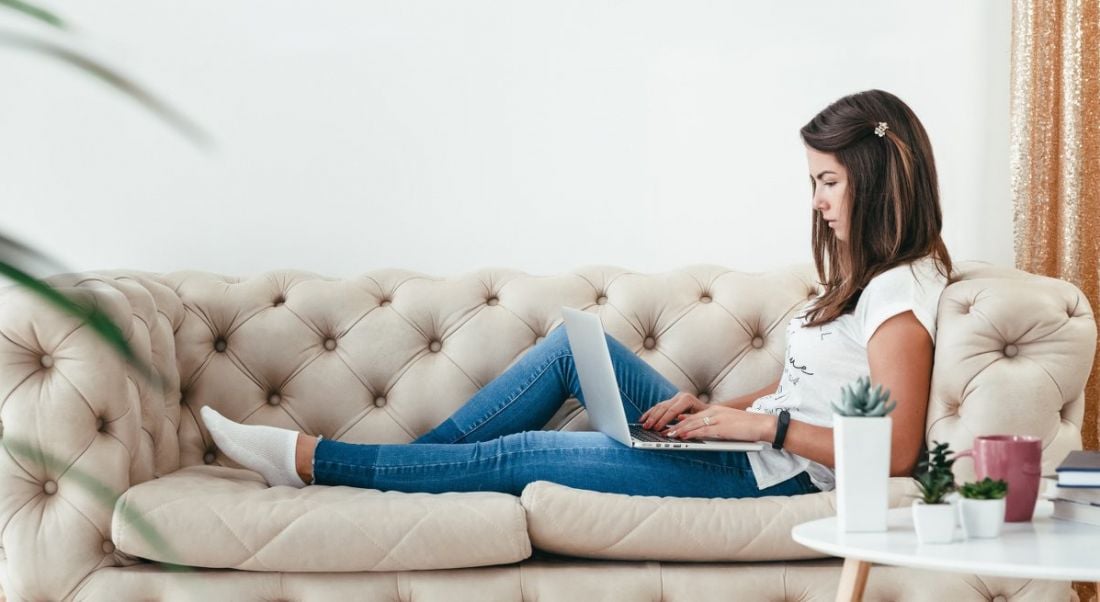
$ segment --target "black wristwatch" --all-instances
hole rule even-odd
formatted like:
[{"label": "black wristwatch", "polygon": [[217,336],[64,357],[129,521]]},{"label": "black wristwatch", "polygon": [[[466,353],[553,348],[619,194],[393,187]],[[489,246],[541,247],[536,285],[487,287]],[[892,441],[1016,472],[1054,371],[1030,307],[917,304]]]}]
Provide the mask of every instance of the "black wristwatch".
[{"label": "black wristwatch", "polygon": [[790,413],[786,410],[782,410],[778,416],[778,423],[775,438],[772,444],[772,447],[777,450],[782,448],[790,421]]}]

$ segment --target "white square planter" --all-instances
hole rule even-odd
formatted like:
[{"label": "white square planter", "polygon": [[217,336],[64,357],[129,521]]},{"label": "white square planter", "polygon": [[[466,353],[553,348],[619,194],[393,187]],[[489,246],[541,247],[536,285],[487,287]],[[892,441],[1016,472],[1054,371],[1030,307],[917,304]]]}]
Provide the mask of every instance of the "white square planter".
[{"label": "white square planter", "polygon": [[891,417],[852,417],[835,415],[833,420],[837,511],[839,529],[844,532],[874,532],[887,531],[888,492],[892,423]]},{"label": "white square planter", "polygon": [[957,511],[955,504],[948,503],[934,504],[925,504],[922,499],[913,500],[912,509],[912,515],[918,543],[923,544],[952,543],[954,535]]},{"label": "white square planter", "polygon": [[1004,522],[1006,502],[1004,498],[989,500],[963,498],[958,501],[959,509],[958,517],[965,537],[969,539],[974,538],[990,538],[999,536]]}]

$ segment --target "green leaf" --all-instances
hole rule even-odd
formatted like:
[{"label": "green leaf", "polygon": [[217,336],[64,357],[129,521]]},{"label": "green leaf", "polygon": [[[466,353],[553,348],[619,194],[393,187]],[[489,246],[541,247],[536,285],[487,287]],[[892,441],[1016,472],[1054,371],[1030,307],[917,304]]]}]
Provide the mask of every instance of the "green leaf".
[{"label": "green leaf", "polygon": [[32,4],[18,0],[0,0],[0,5],[60,29],[68,29],[67,24],[55,14]]},{"label": "green leaf", "polygon": [[96,78],[133,99],[197,146],[204,149],[213,148],[212,139],[197,125],[184,115],[136,83],[96,60],[50,41],[8,30],[0,30],[0,44],[41,54],[70,65]]},{"label": "green leaf", "polygon": [[11,265],[0,260],[0,275],[6,276],[22,287],[37,295],[55,308],[78,318],[87,325],[131,365],[138,369],[144,377],[164,390],[167,385],[166,381],[153,369],[138,358],[126,340],[120,328],[105,314],[97,308],[73,300],[41,281]]},{"label": "green leaf", "polygon": [[1003,480],[994,480],[989,477],[987,477],[981,481],[966,483],[960,488],[960,492],[963,497],[970,499],[1000,499],[1007,495],[1008,484]]},{"label": "green leaf", "polygon": [[928,450],[919,458],[917,469],[913,477],[924,498],[925,503],[942,503],[944,496],[955,489],[954,475],[951,466],[955,460],[947,460],[946,455],[949,451],[948,442],[938,443],[934,441],[934,447]]}]

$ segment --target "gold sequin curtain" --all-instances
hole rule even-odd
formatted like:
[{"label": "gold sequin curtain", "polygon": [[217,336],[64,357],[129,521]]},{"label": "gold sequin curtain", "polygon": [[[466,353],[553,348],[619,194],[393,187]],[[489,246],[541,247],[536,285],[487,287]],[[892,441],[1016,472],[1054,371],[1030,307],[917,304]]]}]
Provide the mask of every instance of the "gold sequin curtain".
[{"label": "gold sequin curtain", "polygon": [[[1011,186],[1014,208],[1015,265],[1020,269],[1073,282],[1086,294],[1096,315],[1100,316],[1100,151],[1100,0],[1013,0],[1011,64]],[[1095,360],[1086,387],[1086,407],[1081,430],[1085,449],[1100,449],[1098,410],[1100,402],[1100,371]],[[1090,583],[1074,583],[1074,588],[1082,601],[1096,600],[1096,587]]]},{"label": "gold sequin curtain", "polygon": [[[1100,291],[1098,285],[1100,262],[1100,0],[1015,0],[1013,5],[1011,67],[1011,167],[1016,267],[1025,271],[1060,278],[1076,284],[1088,296],[1094,312],[1100,317]],[[1100,400],[1100,372],[1095,361],[1086,389],[1086,409],[1082,432],[1085,449],[1100,449],[1098,411]]]}]

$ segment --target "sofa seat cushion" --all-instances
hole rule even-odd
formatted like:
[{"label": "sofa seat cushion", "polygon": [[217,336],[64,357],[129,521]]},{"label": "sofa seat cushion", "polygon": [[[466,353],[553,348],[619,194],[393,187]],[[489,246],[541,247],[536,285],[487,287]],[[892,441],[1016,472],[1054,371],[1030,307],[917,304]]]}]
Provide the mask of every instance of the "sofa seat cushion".
[{"label": "sofa seat cushion", "polygon": [[112,523],[112,539],[117,550],[146,559],[188,566],[266,571],[390,571],[471,567],[513,563],[531,556],[524,512],[516,496],[489,492],[429,494],[392,492],[346,487],[312,486],[302,488],[268,487],[258,474],[244,469],[213,466],[192,466],[130,488],[116,503]]},{"label": "sofa seat cushion", "polygon": [[[790,536],[791,527],[803,522],[836,515],[835,491],[792,496],[736,499],[639,496],[592,492],[543,481],[529,484],[522,493],[521,500],[526,511],[531,542],[538,549],[565,555],[605,559],[683,561],[748,561],[822,558],[828,556],[795,543]],[[911,478],[890,478],[889,505],[894,507],[910,505],[916,490]]]}]

